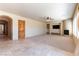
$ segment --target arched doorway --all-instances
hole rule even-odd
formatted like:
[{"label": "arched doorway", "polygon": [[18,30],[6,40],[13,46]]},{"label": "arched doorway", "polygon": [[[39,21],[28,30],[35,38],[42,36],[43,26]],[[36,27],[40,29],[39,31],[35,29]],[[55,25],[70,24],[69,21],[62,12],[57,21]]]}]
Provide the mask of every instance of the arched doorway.
[{"label": "arched doorway", "polygon": [[6,39],[4,38],[11,39],[12,39],[12,21],[11,17],[2,15],[1,17],[0,15],[0,39]]}]

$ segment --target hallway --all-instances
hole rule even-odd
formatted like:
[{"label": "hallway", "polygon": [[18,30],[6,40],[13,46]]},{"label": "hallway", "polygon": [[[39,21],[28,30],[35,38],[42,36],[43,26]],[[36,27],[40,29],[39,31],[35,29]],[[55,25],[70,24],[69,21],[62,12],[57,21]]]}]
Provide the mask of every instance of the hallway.
[{"label": "hallway", "polygon": [[0,40],[3,40],[12,39],[12,19],[8,16],[0,16]]},{"label": "hallway", "polygon": [[7,35],[0,35],[0,41],[5,41],[10,40]]}]

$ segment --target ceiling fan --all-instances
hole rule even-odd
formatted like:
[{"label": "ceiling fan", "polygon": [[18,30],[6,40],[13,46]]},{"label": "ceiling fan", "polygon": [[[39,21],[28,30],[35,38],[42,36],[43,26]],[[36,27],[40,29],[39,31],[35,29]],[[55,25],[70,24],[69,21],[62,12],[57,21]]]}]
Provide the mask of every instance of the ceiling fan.
[{"label": "ceiling fan", "polygon": [[49,22],[54,20],[52,18],[48,16],[47,18],[46,16],[46,21]]}]

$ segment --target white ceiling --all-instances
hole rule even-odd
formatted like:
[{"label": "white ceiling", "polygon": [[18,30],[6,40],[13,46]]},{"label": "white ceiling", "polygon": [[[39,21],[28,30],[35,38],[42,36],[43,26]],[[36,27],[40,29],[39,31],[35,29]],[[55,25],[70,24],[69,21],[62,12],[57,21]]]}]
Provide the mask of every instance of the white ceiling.
[{"label": "white ceiling", "polygon": [[71,18],[73,14],[76,4],[74,3],[3,3],[1,4],[0,2],[0,10],[1,10],[13,13],[18,14],[22,16],[31,18],[39,20],[47,20],[43,18],[45,18],[45,17],[49,16],[54,19],[57,20],[61,20],[69,18]]}]

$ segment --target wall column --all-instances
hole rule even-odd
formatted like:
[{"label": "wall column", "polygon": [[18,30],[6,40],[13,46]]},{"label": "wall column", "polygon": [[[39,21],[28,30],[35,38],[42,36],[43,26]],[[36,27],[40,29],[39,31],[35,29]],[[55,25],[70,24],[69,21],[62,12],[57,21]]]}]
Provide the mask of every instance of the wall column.
[{"label": "wall column", "polygon": [[18,21],[17,20],[13,20],[13,34],[12,39],[14,40],[18,40]]},{"label": "wall column", "polygon": [[64,35],[64,22],[62,20],[60,27],[61,33],[59,34]]}]

